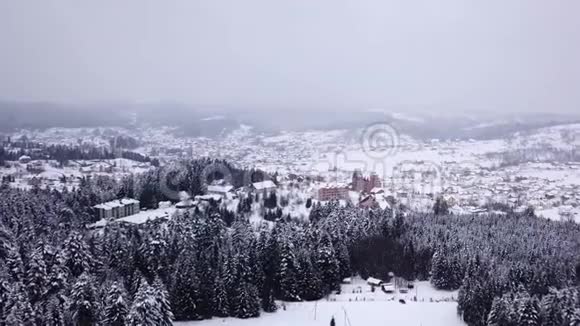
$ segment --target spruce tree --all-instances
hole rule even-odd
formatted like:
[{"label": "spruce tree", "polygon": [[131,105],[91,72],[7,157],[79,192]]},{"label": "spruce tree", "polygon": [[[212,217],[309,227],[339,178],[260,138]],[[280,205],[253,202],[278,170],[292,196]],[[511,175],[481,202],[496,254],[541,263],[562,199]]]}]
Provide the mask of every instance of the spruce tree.
[{"label": "spruce tree", "polygon": [[63,247],[64,263],[74,278],[85,272],[90,272],[90,268],[93,261],[93,258],[86,243],[81,234],[77,233],[72,233],[65,241]]},{"label": "spruce tree", "polygon": [[99,308],[95,289],[93,285],[95,282],[93,278],[86,274],[83,274],[78,278],[71,291],[71,298],[70,309],[72,316],[73,323],[78,326],[87,326],[95,324],[98,320]]},{"label": "spruce tree", "polygon": [[309,301],[318,300],[324,296],[322,280],[321,282],[320,278],[319,273],[314,267],[309,256],[307,254],[303,254],[300,260],[298,276],[298,281],[300,293],[300,297],[305,300]]},{"label": "spruce tree", "polygon": [[4,274],[4,272],[1,268],[0,270],[0,316],[4,316],[6,315],[5,310],[7,310],[11,293],[11,288],[8,282],[3,279],[9,278]]},{"label": "spruce tree", "polygon": [[197,313],[203,318],[211,318],[213,314],[212,300],[215,296],[215,273],[209,258],[210,254],[202,254],[199,259],[195,271],[197,274],[197,278],[199,281],[199,297],[197,301]]},{"label": "spruce tree", "polygon": [[539,326],[539,310],[537,302],[535,298],[526,298],[521,304],[519,312],[519,316],[518,325],[523,326]]},{"label": "spruce tree", "polygon": [[36,326],[34,314],[32,307],[28,301],[18,301],[9,309],[5,318],[5,326]]},{"label": "spruce tree", "polygon": [[543,326],[558,326],[563,324],[562,311],[562,307],[560,295],[558,290],[552,288],[548,291],[550,292],[542,298],[540,305],[541,310],[540,314]]},{"label": "spruce tree", "polygon": [[45,314],[43,318],[45,325],[50,326],[63,326],[67,324],[66,314],[64,309],[65,301],[57,296],[52,296],[48,301],[47,306],[46,304]]},{"label": "spruce tree", "polygon": [[129,326],[157,326],[163,318],[161,309],[156,299],[156,294],[153,288],[149,285],[145,279],[142,279],[140,285],[130,309],[127,324]]},{"label": "spruce tree", "polygon": [[338,263],[330,237],[327,233],[323,233],[319,241],[316,251],[316,261],[315,265],[317,270],[320,271],[320,275],[323,286],[323,290],[325,294],[329,293],[337,287],[340,283],[340,274]]},{"label": "spruce tree", "polygon": [[431,282],[437,289],[448,290],[452,290],[456,289],[454,282],[455,278],[453,275],[454,271],[449,266],[448,258],[443,251],[437,251],[433,257],[431,271]]},{"label": "spruce tree", "polygon": [[34,311],[22,284],[17,282],[13,287],[9,297],[9,304],[5,317],[5,326],[36,326],[36,316]]},{"label": "spruce tree", "polygon": [[129,310],[127,304],[126,299],[121,287],[115,282],[110,288],[105,299],[104,316],[103,321],[103,325],[108,326],[125,326]]},{"label": "spruce tree", "polygon": [[493,302],[491,308],[490,312],[487,319],[487,326],[505,326],[509,325],[509,307],[507,303],[504,299],[500,297],[496,297]]},{"label": "spruce tree", "polygon": [[18,248],[12,247],[7,248],[7,255],[5,263],[8,271],[8,275],[10,278],[11,282],[22,282],[24,278],[24,265],[20,254]]},{"label": "spruce tree", "polygon": [[183,252],[178,259],[176,263],[176,269],[174,273],[172,283],[170,289],[170,300],[174,315],[176,320],[181,321],[197,320],[201,318],[197,308],[200,299],[199,286],[200,286],[198,277],[195,268],[196,264],[193,257],[193,253]]},{"label": "spruce tree", "polygon": [[47,284],[46,285],[47,290],[46,291],[47,295],[51,295],[55,294],[64,289],[68,286],[70,274],[68,270],[65,265],[65,260],[62,254],[58,253],[55,257],[51,266],[48,272]]},{"label": "spruce tree", "polygon": [[214,282],[215,287],[214,292],[213,305],[213,315],[219,317],[225,317],[229,316],[230,307],[229,304],[229,300],[226,289],[224,278],[220,275],[221,276],[217,276]]},{"label": "spruce tree", "polygon": [[160,312],[160,318],[157,325],[162,326],[172,326],[174,317],[170,303],[168,299],[168,294],[164,285],[161,280],[157,277],[154,282],[152,288],[155,300],[157,304],[158,308]]},{"label": "spruce tree", "polygon": [[562,319],[564,324],[571,324],[573,319],[575,318],[576,310],[580,304],[580,296],[578,292],[577,288],[567,288],[560,291],[561,295],[561,309]]},{"label": "spruce tree", "polygon": [[25,275],[25,284],[31,303],[35,304],[34,303],[39,300],[46,290],[47,272],[45,263],[43,257],[42,253],[37,249],[32,252],[30,259],[29,258]]},{"label": "spruce tree", "polygon": [[233,299],[233,312],[235,317],[244,319],[258,317],[259,315],[260,305],[258,295],[255,286],[240,278],[238,286],[236,290],[236,295]]},{"label": "spruce tree", "polygon": [[345,241],[337,241],[335,246],[335,250],[337,258],[339,269],[339,279],[341,280],[344,278],[351,276],[351,270],[350,257],[348,249],[346,245]]},{"label": "spruce tree", "polygon": [[280,257],[279,276],[278,276],[280,287],[280,295],[283,300],[291,301],[295,301],[299,300],[299,294],[297,288],[297,279],[296,275],[297,271],[297,264],[296,259],[294,255],[293,250],[291,245],[287,243],[282,245],[280,253]]}]

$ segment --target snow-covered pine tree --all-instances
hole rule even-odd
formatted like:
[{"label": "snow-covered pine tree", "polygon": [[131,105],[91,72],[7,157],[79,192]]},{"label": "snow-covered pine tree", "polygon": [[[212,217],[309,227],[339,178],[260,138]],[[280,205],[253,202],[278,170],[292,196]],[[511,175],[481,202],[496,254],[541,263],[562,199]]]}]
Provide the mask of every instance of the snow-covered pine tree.
[{"label": "snow-covered pine tree", "polygon": [[346,241],[335,241],[335,250],[338,264],[339,268],[339,279],[341,280],[344,278],[351,276],[351,270],[350,257],[348,249],[346,245]]},{"label": "snow-covered pine tree", "polygon": [[33,304],[39,300],[46,290],[47,272],[45,263],[43,257],[42,252],[35,248],[32,252],[28,260],[24,281],[31,303]]},{"label": "snow-covered pine tree", "polygon": [[162,326],[172,326],[174,317],[170,303],[168,299],[168,294],[166,289],[160,278],[156,276],[152,287],[155,299],[157,303],[160,313],[160,319],[157,325]]},{"label": "snow-covered pine tree", "polygon": [[94,287],[95,280],[87,274],[82,274],[77,280],[75,284],[73,285],[70,296],[70,306],[69,308],[72,316],[73,324],[81,326],[92,325],[98,322],[98,318],[99,310],[98,301],[96,297],[96,291]]},{"label": "snow-covered pine tree", "polygon": [[277,238],[277,230],[278,226],[275,227],[270,234],[269,230],[263,229],[260,234],[258,244],[260,265],[263,272],[262,297],[268,297],[268,290],[273,290],[275,296],[278,295],[279,289],[279,275],[278,271],[280,266],[279,259],[279,246]]},{"label": "snow-covered pine tree", "polygon": [[449,274],[449,289],[454,290],[459,289],[462,283],[465,274],[465,270],[463,269],[462,265],[459,260],[459,258],[454,256],[450,259],[448,267]]},{"label": "snow-covered pine tree", "polygon": [[443,251],[437,250],[433,256],[431,270],[431,283],[438,289],[446,290],[450,290],[454,289],[450,281],[451,276],[452,272],[449,268],[449,265],[447,261],[448,258]]},{"label": "snow-covered pine tree", "polygon": [[129,312],[127,301],[122,289],[116,281],[110,288],[105,299],[104,315],[103,320],[103,325],[108,326],[124,326]]},{"label": "snow-covered pine tree", "polygon": [[262,291],[264,285],[265,277],[263,267],[263,262],[258,248],[259,242],[254,233],[250,233],[250,237],[248,250],[247,254],[248,264],[246,279],[251,283],[255,285],[258,292]]},{"label": "snow-covered pine tree", "polygon": [[318,300],[324,296],[323,289],[323,285],[317,270],[315,270],[310,258],[307,253],[301,254],[299,259],[298,280],[300,295],[301,298],[308,301]]},{"label": "snow-covered pine tree", "polygon": [[213,315],[219,317],[225,317],[229,316],[230,307],[229,304],[229,297],[228,299],[224,278],[220,275],[215,278],[214,284],[215,288],[214,291],[214,295],[212,307],[213,307]]},{"label": "snow-covered pine tree", "polygon": [[34,313],[32,307],[28,301],[16,301],[8,311],[5,320],[5,326],[36,326]]},{"label": "snow-covered pine tree", "polygon": [[13,237],[12,233],[7,226],[4,225],[0,225],[0,259],[3,259],[2,260],[6,258],[11,247],[11,243],[13,242]]},{"label": "snow-covered pine tree", "polygon": [[63,251],[64,263],[74,278],[80,276],[82,273],[91,271],[90,270],[93,259],[86,243],[82,235],[77,232],[73,232],[65,241],[63,247]]},{"label": "snow-covered pine tree", "polygon": [[130,309],[127,321],[127,326],[157,326],[161,320],[163,320],[162,312],[157,301],[155,290],[149,285],[145,279],[142,279],[140,285]]},{"label": "snow-covered pine tree", "polygon": [[487,321],[487,326],[505,326],[510,325],[509,314],[509,310],[510,308],[508,304],[504,299],[500,297],[496,297],[493,302]]},{"label": "snow-covered pine tree", "polygon": [[12,289],[9,295],[8,304],[5,310],[5,326],[36,326],[36,316],[31,304],[26,293],[24,285],[20,283],[17,283],[12,286]]},{"label": "snow-covered pine tree", "polygon": [[536,299],[532,297],[527,298],[523,298],[523,301],[520,306],[519,315],[518,326],[536,326],[540,325],[539,322],[539,309],[538,304]]},{"label": "snow-covered pine tree", "polygon": [[69,280],[70,273],[65,265],[65,259],[62,253],[57,253],[54,259],[48,272],[47,283],[46,287],[47,291],[46,290],[47,295],[52,295],[57,293],[63,289],[67,287]]},{"label": "snow-covered pine tree", "polygon": [[327,232],[322,233],[317,245],[315,257],[316,255],[315,268],[320,272],[320,276],[323,286],[323,290],[325,293],[329,293],[337,287],[340,283],[340,274],[338,263],[330,237]]},{"label": "snow-covered pine tree", "polygon": [[214,289],[215,291],[215,274],[214,269],[207,254],[203,254],[199,257],[195,271],[197,274],[197,278],[199,281],[199,297],[197,301],[197,307],[196,309],[199,315],[203,318],[211,318],[213,314],[212,300],[215,296]]},{"label": "snow-covered pine tree", "polygon": [[63,299],[55,295],[48,299],[45,310],[44,318],[43,316],[44,325],[49,326],[62,326],[67,325],[66,313],[65,312],[64,307],[66,303]]},{"label": "snow-covered pine tree", "polygon": [[5,262],[11,282],[18,282],[23,281],[24,277],[24,265],[18,248],[10,246],[7,251],[7,256]]},{"label": "snow-covered pine tree", "polygon": [[233,312],[235,317],[244,319],[258,317],[260,309],[260,304],[257,291],[254,285],[242,279],[239,279],[239,283],[236,292],[236,296],[232,298]]},{"label": "snow-covered pine tree", "polygon": [[160,231],[156,230],[155,233],[150,235],[144,239],[138,250],[140,259],[137,264],[139,269],[148,280],[151,281],[158,275],[163,275],[162,279],[167,279],[164,274],[168,271],[166,259],[168,245],[164,236]]},{"label": "snow-covered pine tree", "polygon": [[135,269],[134,271],[124,276],[123,280],[123,284],[125,288],[131,302],[133,301],[142,283],[143,276],[139,270]]},{"label": "snow-covered pine tree", "polygon": [[176,263],[176,269],[174,273],[172,283],[170,289],[170,300],[174,315],[176,320],[181,321],[196,320],[201,319],[201,317],[197,310],[197,304],[200,299],[199,286],[199,280],[195,269],[196,263],[194,259],[194,253],[186,251],[181,253]]},{"label": "snow-covered pine tree", "polygon": [[105,228],[103,237],[104,247],[103,251],[107,260],[104,264],[121,275],[127,275],[134,269],[133,262],[134,256],[131,252],[135,250],[133,242],[131,243],[119,225],[112,224],[114,225]]},{"label": "snow-covered pine tree", "polygon": [[229,244],[226,250],[226,255],[224,260],[224,264],[222,276],[226,291],[230,310],[229,315],[232,316],[234,315],[234,299],[236,296],[236,289],[238,286],[238,262],[232,251],[234,251]]},{"label": "snow-covered pine tree", "polygon": [[1,267],[0,269],[0,316],[4,316],[6,315],[5,310],[7,310],[9,302],[9,300],[11,292],[11,288],[9,284],[6,280],[8,277],[5,273],[5,272]]},{"label": "snow-covered pine tree", "polygon": [[540,303],[540,317],[542,321],[542,326],[558,326],[563,324],[562,313],[562,309],[560,299],[560,294],[558,290],[551,288],[548,294],[543,297]]},{"label": "snow-covered pine tree", "polygon": [[577,288],[566,288],[561,290],[561,310],[563,322],[565,324],[570,324],[575,316],[576,310],[580,305],[580,297]]},{"label": "snow-covered pine tree", "polygon": [[280,257],[279,276],[278,276],[280,287],[280,293],[281,299],[288,301],[295,301],[299,300],[299,294],[297,288],[297,279],[296,275],[297,271],[297,262],[293,250],[293,246],[287,243],[283,243],[280,249]]}]

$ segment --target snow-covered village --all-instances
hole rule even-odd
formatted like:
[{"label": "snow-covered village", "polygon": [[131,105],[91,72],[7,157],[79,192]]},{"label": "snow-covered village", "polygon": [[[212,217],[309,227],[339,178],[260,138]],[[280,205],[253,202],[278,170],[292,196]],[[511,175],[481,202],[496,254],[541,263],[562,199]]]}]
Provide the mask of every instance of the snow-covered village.
[{"label": "snow-covered village", "polygon": [[154,0],[46,1],[1,0],[0,9],[0,326],[580,326],[580,1],[568,0],[406,1],[394,0],[296,0],[286,1]]}]

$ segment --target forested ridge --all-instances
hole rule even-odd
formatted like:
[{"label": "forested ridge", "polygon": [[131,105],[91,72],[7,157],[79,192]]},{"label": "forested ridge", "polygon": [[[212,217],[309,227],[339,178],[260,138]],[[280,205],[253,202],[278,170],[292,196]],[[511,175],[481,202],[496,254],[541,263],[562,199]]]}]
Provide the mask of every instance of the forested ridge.
[{"label": "forested ridge", "polygon": [[[86,230],[85,224],[94,220],[90,207],[94,203],[130,193],[141,196],[148,191],[160,197],[155,184],[163,172],[157,171],[139,177],[140,181],[116,183],[112,180],[85,180],[79,189],[64,192],[36,189],[24,191],[2,186],[0,192],[0,325],[170,325],[172,320],[192,320],[230,316],[249,318],[276,311],[276,300],[296,301],[320,299],[338,287],[342,278],[357,274],[387,279],[390,272],[408,279],[428,279],[440,289],[459,289],[458,313],[470,325],[557,325],[576,326],[580,320],[580,299],[577,288],[580,271],[580,226],[573,223],[554,222],[535,217],[531,212],[469,216],[423,214],[411,212],[394,214],[389,210],[367,210],[331,203],[326,205],[314,204],[309,222],[282,218],[271,227],[255,228],[249,224],[243,211],[229,212],[212,205],[206,211],[190,210],[167,221],[135,225],[112,223],[100,231]],[[198,191],[201,162],[190,163],[188,172],[183,170],[173,186],[190,191]],[[252,195],[244,201],[256,200]]]},{"label": "forested ridge", "polygon": [[36,143],[26,143],[25,145],[18,147],[11,148],[8,150],[0,146],[0,165],[5,165],[7,161],[17,161],[24,155],[28,156],[33,160],[55,160],[61,165],[67,165],[69,161],[78,160],[106,160],[118,158],[124,158],[139,162],[149,162],[157,167],[159,163],[157,159],[153,159],[139,153],[117,148],[116,152],[107,148],[101,148],[93,146],[59,145],[52,144],[50,145],[44,145]]}]

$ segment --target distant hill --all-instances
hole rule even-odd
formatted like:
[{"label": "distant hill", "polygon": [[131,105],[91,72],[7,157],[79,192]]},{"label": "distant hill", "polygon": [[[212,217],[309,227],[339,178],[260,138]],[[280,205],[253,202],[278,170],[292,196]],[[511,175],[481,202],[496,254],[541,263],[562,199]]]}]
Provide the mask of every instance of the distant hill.
[{"label": "distant hill", "polygon": [[9,131],[17,129],[43,129],[53,127],[128,127],[140,125],[167,126],[179,127],[177,133],[184,136],[219,137],[238,129],[241,124],[253,126],[253,132],[272,134],[285,131],[348,129],[359,129],[378,122],[387,123],[400,132],[421,139],[486,139],[501,138],[520,131],[526,131],[561,124],[580,122],[579,116],[544,113],[509,114],[487,113],[418,112],[408,113],[402,110],[362,110],[358,111],[332,110],[277,110],[255,110],[244,108],[230,109],[207,107],[194,107],[177,103],[165,102],[140,104],[106,103],[83,105],[73,105],[36,102],[20,102],[0,101],[0,131]]},{"label": "distant hill", "polygon": [[126,112],[118,108],[94,105],[90,106],[78,106],[36,102],[14,102],[0,101],[0,131],[10,131],[20,129],[44,129],[52,127],[86,127],[109,126],[126,126],[129,120]]}]

